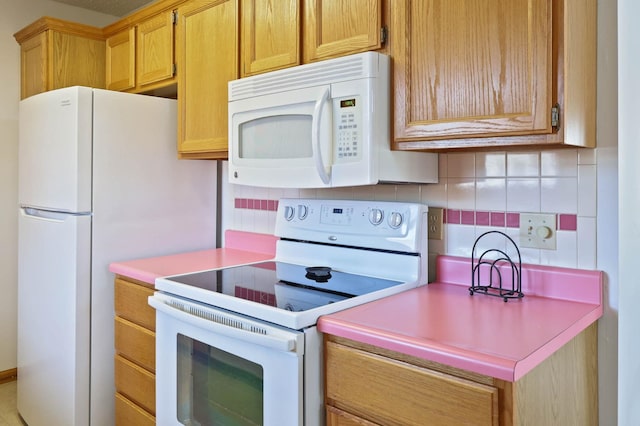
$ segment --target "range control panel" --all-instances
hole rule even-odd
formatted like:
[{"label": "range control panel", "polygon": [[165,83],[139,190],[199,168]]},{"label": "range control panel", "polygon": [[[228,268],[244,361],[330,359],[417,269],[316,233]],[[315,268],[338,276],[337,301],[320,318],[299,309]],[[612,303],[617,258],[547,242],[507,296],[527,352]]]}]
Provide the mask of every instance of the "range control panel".
[{"label": "range control panel", "polygon": [[426,222],[428,209],[426,205],[415,203],[387,202],[381,201],[300,199],[280,199],[278,207],[275,234],[282,238],[346,245],[393,250],[398,249],[398,241],[403,248],[408,241],[419,240],[422,235],[426,238]]}]

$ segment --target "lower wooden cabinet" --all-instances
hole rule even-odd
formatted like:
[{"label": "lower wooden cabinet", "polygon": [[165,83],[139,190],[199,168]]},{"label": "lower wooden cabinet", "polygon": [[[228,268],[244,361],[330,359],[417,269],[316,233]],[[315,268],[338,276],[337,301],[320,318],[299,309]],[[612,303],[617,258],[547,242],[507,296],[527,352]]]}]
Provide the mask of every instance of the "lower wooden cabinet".
[{"label": "lower wooden cabinet", "polygon": [[147,298],[154,293],[153,287],[148,284],[118,276],[115,281],[115,377],[116,425],[155,425],[155,310],[147,304]]},{"label": "lower wooden cabinet", "polygon": [[326,423],[330,426],[373,425],[451,425],[460,424],[502,426],[521,425],[598,425],[597,367],[597,324],[593,324],[570,342],[516,382],[508,382],[333,336],[325,336],[325,383]]}]

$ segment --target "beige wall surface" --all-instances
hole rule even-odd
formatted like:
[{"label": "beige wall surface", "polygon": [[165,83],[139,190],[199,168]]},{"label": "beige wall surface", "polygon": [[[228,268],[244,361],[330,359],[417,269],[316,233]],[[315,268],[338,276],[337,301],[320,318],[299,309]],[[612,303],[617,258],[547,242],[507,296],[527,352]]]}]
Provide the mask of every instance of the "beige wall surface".
[{"label": "beige wall surface", "polygon": [[0,0],[0,43],[0,234],[0,309],[0,372],[14,368],[17,364],[16,356],[17,276],[17,175],[18,119],[20,50],[12,34],[44,15],[102,27],[116,20],[116,17],[90,11],[47,0]]}]

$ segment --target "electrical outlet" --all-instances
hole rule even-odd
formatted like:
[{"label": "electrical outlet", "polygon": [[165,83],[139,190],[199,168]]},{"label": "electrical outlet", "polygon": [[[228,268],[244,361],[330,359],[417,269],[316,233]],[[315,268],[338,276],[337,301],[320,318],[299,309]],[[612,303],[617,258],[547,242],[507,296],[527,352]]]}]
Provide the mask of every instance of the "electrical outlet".
[{"label": "electrical outlet", "polygon": [[520,213],[520,243],[521,247],[538,248],[543,249],[556,250],[556,214],[544,214]]},{"label": "electrical outlet", "polygon": [[429,207],[428,212],[428,239],[437,240],[443,240],[443,208]]}]

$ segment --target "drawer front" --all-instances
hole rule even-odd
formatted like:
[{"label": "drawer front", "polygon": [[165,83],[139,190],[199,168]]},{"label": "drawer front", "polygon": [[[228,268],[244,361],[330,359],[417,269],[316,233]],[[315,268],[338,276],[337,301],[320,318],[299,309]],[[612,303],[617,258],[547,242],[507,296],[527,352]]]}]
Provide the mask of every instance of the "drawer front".
[{"label": "drawer front", "polygon": [[332,405],[368,420],[383,424],[396,425],[440,425],[465,424],[498,426],[499,417],[498,388],[476,383],[471,381],[366,352],[331,342],[327,342],[325,346],[327,404]]},{"label": "drawer front", "polygon": [[140,326],[124,319],[117,317],[115,319],[115,346],[116,352],[125,358],[143,367],[153,373],[155,373],[155,333]]},{"label": "drawer front", "polygon": [[373,423],[356,416],[355,416],[331,406],[327,406],[326,411],[326,426],[379,426],[375,423]]},{"label": "drawer front", "polygon": [[155,375],[135,364],[116,354],[115,359],[115,379],[116,391],[123,395],[143,408],[150,413],[155,415],[155,406],[156,402],[155,389]]},{"label": "drawer front", "polygon": [[155,417],[145,411],[122,395],[117,393],[115,395],[115,426],[156,426]]},{"label": "drawer front", "polygon": [[154,294],[153,289],[116,277],[115,284],[115,309],[116,315],[126,319],[134,323],[149,329],[155,332],[155,311],[148,303],[148,297]]}]

